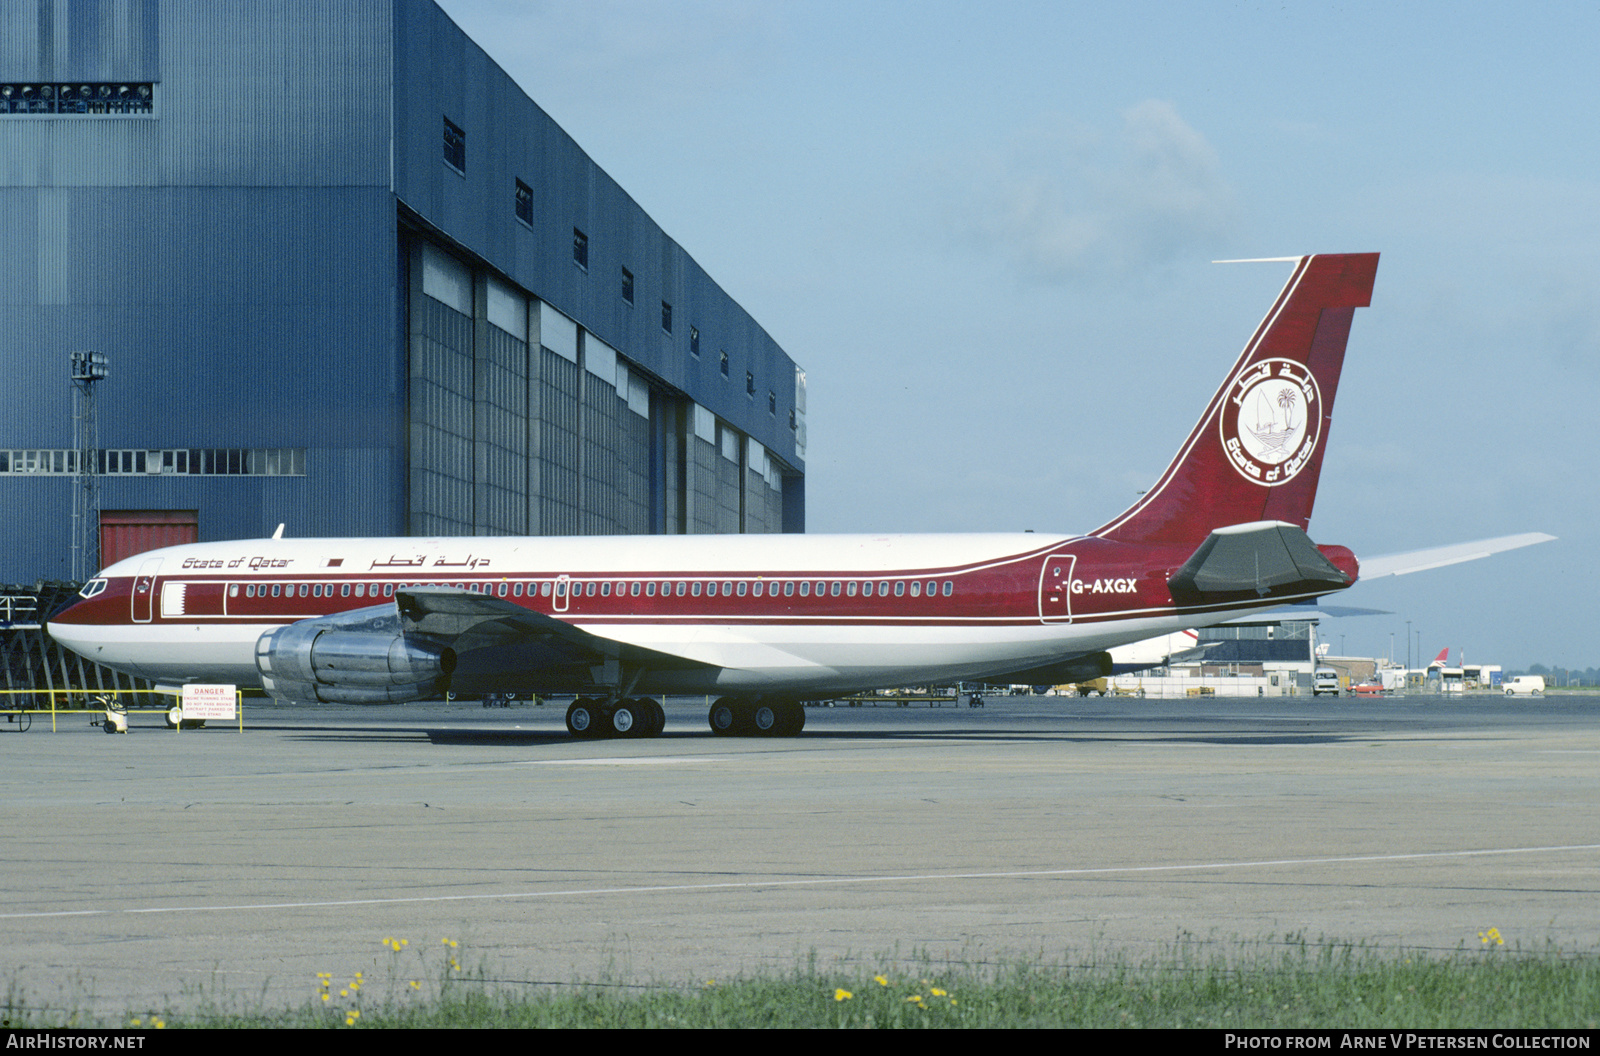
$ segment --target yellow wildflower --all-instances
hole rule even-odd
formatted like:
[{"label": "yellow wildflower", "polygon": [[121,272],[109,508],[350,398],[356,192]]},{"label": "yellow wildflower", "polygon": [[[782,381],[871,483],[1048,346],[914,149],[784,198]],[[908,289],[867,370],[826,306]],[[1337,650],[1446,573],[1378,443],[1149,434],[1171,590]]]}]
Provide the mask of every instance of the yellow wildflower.
[{"label": "yellow wildflower", "polygon": [[840,988],[835,991],[834,998],[836,1002],[840,1002],[851,999],[855,996],[850,991]]},{"label": "yellow wildflower", "polygon": [[878,975],[874,977],[874,981],[878,983],[881,986],[887,987],[889,983],[888,979],[882,975]]}]

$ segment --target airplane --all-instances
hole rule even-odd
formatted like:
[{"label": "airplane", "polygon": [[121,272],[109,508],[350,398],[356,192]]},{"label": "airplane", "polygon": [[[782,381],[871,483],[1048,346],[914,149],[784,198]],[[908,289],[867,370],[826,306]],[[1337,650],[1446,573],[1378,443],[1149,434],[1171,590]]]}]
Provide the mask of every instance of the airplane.
[{"label": "airplane", "polygon": [[[1082,681],[1111,673],[1115,647],[1345,590],[1358,580],[1361,565],[1347,547],[1315,544],[1307,534],[1354,309],[1369,306],[1378,253],[1294,257],[1291,275],[1163,475],[1132,507],[1088,534],[814,535],[273,539],[189,544],[148,552],[113,564],[84,586],[80,599],[47,622],[50,636],[89,659],[169,687],[189,681],[259,686],[283,701],[377,704],[500,693],[576,694],[565,720],[576,737],[659,736],[666,718],[656,695],[716,695],[707,719],[717,735],[793,736],[805,725],[804,701],[911,684],[972,682],[1045,684]],[[1455,547],[1508,548],[1550,537],[1529,535]],[[1467,558],[1409,555],[1418,568]]]}]

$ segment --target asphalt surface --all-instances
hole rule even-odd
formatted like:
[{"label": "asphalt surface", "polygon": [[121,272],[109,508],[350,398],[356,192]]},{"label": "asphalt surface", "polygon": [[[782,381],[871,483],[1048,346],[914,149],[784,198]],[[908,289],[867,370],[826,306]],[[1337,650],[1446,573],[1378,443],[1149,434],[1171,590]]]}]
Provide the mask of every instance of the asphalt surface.
[{"label": "asphalt surface", "polygon": [[806,731],[795,740],[721,739],[708,734],[704,702],[669,701],[667,734],[658,739],[575,742],[564,734],[562,706],[248,707],[244,727],[167,732],[156,716],[136,716],[129,736],[105,736],[81,714],[0,735],[0,980],[35,1008],[76,1006],[108,1014],[213,1000],[279,1005],[314,1000],[321,971],[341,987],[358,969],[378,992],[458,962],[506,982],[695,983],[818,960],[874,968],[925,954],[973,963],[1158,955],[1182,935],[1223,947],[1303,935],[1426,951],[1475,950],[1489,927],[1520,948],[1600,949],[1600,700],[1552,695],[1532,702],[1470,699],[1136,701],[991,698],[987,707],[810,709]]}]

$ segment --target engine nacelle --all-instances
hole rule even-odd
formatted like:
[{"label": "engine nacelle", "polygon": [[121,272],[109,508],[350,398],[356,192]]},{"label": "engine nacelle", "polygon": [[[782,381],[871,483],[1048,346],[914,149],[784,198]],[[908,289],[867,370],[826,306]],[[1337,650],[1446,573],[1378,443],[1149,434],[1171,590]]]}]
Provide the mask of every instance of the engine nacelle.
[{"label": "engine nacelle", "polygon": [[298,622],[261,635],[256,646],[256,664],[266,691],[283,700],[340,703],[400,703],[435,696],[445,690],[456,663],[455,651],[432,642],[406,636],[398,611],[390,604]]}]

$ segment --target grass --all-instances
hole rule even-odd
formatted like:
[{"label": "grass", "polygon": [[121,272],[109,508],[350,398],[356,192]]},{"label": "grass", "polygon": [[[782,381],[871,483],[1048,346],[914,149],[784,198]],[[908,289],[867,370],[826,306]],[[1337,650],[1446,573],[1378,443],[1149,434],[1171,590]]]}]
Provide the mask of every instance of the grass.
[{"label": "grass", "polygon": [[1298,939],[1218,948],[1217,944],[1182,939],[1150,961],[1092,957],[1072,963],[1021,962],[998,966],[922,959],[879,969],[806,965],[781,973],[641,988],[598,982],[530,989],[462,970],[450,940],[420,955],[389,938],[396,968],[379,984],[356,973],[342,983],[326,972],[318,976],[306,1005],[280,1010],[241,1010],[203,994],[180,1007],[107,1020],[60,1012],[32,1011],[14,986],[6,992],[0,1014],[8,1027],[85,1026],[173,1028],[647,1027],[910,1028],[1006,1027],[1305,1028],[1596,1028],[1600,1020],[1600,955],[1507,950],[1492,930],[1479,948],[1441,957],[1379,951],[1362,945]]}]

